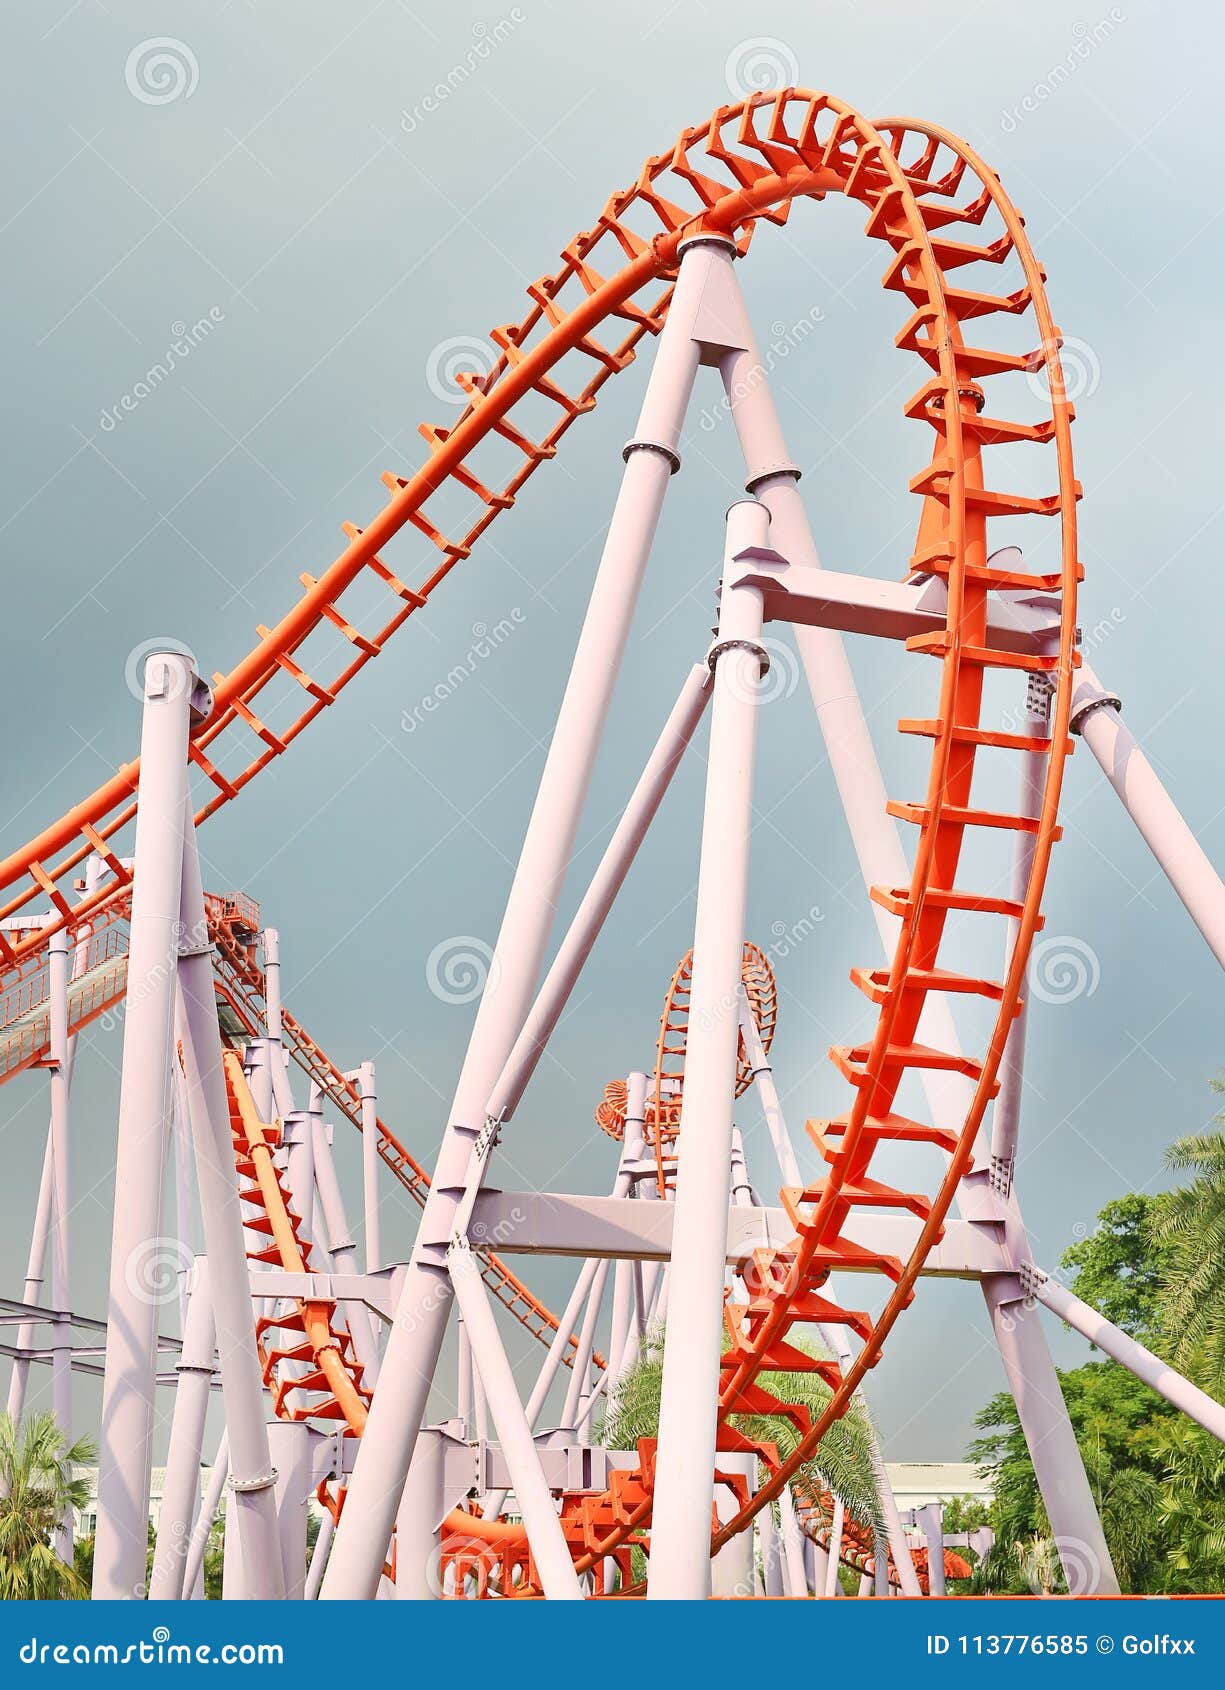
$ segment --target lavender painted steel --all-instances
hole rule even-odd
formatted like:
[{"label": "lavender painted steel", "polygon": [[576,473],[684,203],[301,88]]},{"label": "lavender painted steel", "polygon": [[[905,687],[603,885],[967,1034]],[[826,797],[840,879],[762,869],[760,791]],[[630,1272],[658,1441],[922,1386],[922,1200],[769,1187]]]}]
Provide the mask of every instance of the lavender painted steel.
[{"label": "lavender painted steel", "polygon": [[304,1600],[312,1601],[317,1599],[322,1581],[335,1530],[335,1520],[330,1511],[325,1510],[320,1523],[320,1529],[311,1557],[303,1593]]},{"label": "lavender painted steel", "polygon": [[[1000,1070],[1000,1089],[992,1110],[991,1151],[992,1174],[1000,1190],[1010,1191],[1019,1132],[1028,1010],[1028,993],[1023,986],[1021,1008],[1010,1029]],[[1017,814],[1031,816],[1040,814],[1048,759],[1045,752],[1025,753],[1022,760],[1021,789]],[[1043,676],[1035,676],[1030,680],[1023,731],[1032,739],[1044,739],[1049,735],[1050,689]],[[1037,835],[1020,831],[1015,848],[1011,898],[1022,904],[1028,887]],[[1009,919],[1002,979],[1006,976],[1017,936],[1018,922]]]},{"label": "lavender painted steel", "polygon": [[379,1166],[377,1104],[374,1062],[365,1060],[359,1066],[358,1077],[362,1131],[363,1203],[367,1273],[377,1272],[383,1264],[379,1216],[378,1177]]},{"label": "lavender painted steel", "polygon": [[364,1432],[321,1595],[326,1599],[370,1597],[376,1588],[445,1331],[451,1296],[446,1261],[457,1201],[465,1186],[472,1145],[484,1127],[488,1101],[528,1013],[668,481],[701,352],[693,333],[711,263],[709,247],[685,254],[650,376],[636,440],[627,450],[624,475],[507,905],[493,962],[472,1033],[383,1364],[382,1385]]},{"label": "lavender painted steel", "polygon": [[311,1450],[312,1438],[316,1435],[307,1423],[279,1420],[270,1423],[268,1433],[276,1474],[275,1497],[286,1600],[304,1600],[308,1559],[307,1548],[309,1499],[313,1489]]},{"label": "lavender painted steel", "polygon": [[710,1589],[710,1532],[721,1350],[729,1172],[739,1031],[735,1005],[740,984],[748,875],[758,700],[763,664],[760,590],[726,586],[736,558],[751,548],[766,552],[770,544],[769,512],[756,501],[738,501],[728,512],[717,642],[710,653],[714,672],[711,730],[699,873],[668,1304],[670,1315],[665,1337],[648,1599],[704,1598]]},{"label": "lavender painted steel", "polygon": [[467,1325],[474,1356],[487,1393],[502,1452],[508,1468],[544,1594],[549,1599],[581,1600],[582,1592],[540,1462],[482,1280],[466,1240],[457,1240],[449,1253],[450,1275],[456,1299]]},{"label": "lavender painted steel", "polygon": [[[313,1133],[313,1168],[318,1202],[334,1273],[355,1275],[359,1272],[356,1246],[347,1222],[346,1213],[321,1107],[321,1091],[312,1084],[308,1114]],[[378,1343],[375,1317],[366,1305],[355,1300],[346,1300],[343,1309],[358,1361],[363,1366],[363,1382],[375,1383],[378,1376]]]},{"label": "lavender painted steel", "polygon": [[183,1571],[183,1589],[186,1596],[194,1598],[202,1572],[203,1559],[211,1532],[217,1517],[229,1473],[228,1434],[223,1429],[218,1443],[205,1494],[193,1526]]},{"label": "lavender painted steel", "polygon": [[1098,1348],[1118,1362],[1174,1406],[1184,1412],[1218,1439],[1225,1442],[1225,1407],[1043,1272],[1031,1267],[1022,1275],[1023,1283],[1036,1299]]},{"label": "lavender painted steel", "polygon": [[584,1319],[580,1329],[578,1346],[573,1360],[571,1376],[562,1413],[562,1426],[570,1428],[576,1427],[582,1397],[587,1389],[597,1321],[599,1317],[609,1270],[609,1262],[606,1257],[598,1262],[588,1297]]},{"label": "lavender painted steel", "polygon": [[1119,1586],[1051,1357],[1040,1332],[1036,1313],[1026,1309],[1019,1284],[1003,1276],[993,1276],[981,1282],[1007,1378],[1069,1584],[1070,1594],[1117,1595]]},{"label": "lavender painted steel", "polygon": [[1225,968],[1225,886],[1133,736],[1121,720],[1119,700],[1105,690],[1092,669],[1083,665],[1077,672],[1073,695],[1071,731],[1079,733],[1106,775],[1218,962]]},{"label": "lavender painted steel", "polygon": [[441,1597],[439,1528],[444,1514],[444,1442],[442,1433],[430,1428],[423,1428],[417,1440],[409,1475],[404,1487],[396,1517],[396,1598],[410,1600],[432,1600]]},{"label": "lavender painted steel", "polygon": [[925,1538],[928,1555],[929,1583],[929,1594],[934,1597],[943,1597],[946,1593],[943,1520],[944,1511],[942,1502],[933,1502],[916,1509],[916,1521]]},{"label": "lavender painted steel", "polygon": [[217,1337],[228,1440],[231,1496],[227,1519],[241,1543],[243,1594],[251,1598],[282,1599],[284,1588],[261,1370],[255,1342],[255,1324],[214,993],[211,954],[195,838],[190,816],[186,816],[180,834],[181,878],[181,941],[178,964],[179,1030],[196,1162],[196,1172]]},{"label": "lavender painted steel", "polygon": [[702,664],[692,667],[654,749],[636,785],[528,1015],[523,1028],[488,1101],[487,1114],[500,1121],[513,1116],[660,805],[683,754],[697,728],[711,694],[709,666]]},{"label": "lavender painted steel", "polygon": [[209,1292],[207,1259],[195,1258],[182,1351],[176,1365],[177,1379],[163,1492],[149,1592],[151,1600],[181,1600],[185,1594],[184,1575],[193,1524],[200,1501],[200,1467],[211,1382],[216,1363],[215,1329]]},{"label": "lavender painted steel", "polygon": [[[52,1363],[52,1405],[56,1422],[66,1441],[71,1442],[73,1421],[70,1249],[70,1218],[72,1211],[70,1168],[69,1109],[72,1064],[68,1023],[68,993],[70,966],[70,939],[67,930],[61,930],[49,940],[49,1043],[53,1193],[51,1243],[51,1302],[57,1312],[51,1333]],[[71,1508],[66,1508],[56,1533],[56,1551],[67,1564],[72,1562],[73,1516]]]},{"label": "lavender painted steel", "polygon": [[141,1279],[142,1266],[161,1249],[162,1186],[170,1116],[170,1076],[177,926],[179,920],[184,824],[188,814],[187,747],[193,687],[198,685],[192,661],[177,653],[152,654],[146,664],[123,1047],[100,1448],[98,1513],[92,1595],[99,1599],[137,1599],[144,1595],[158,1307]]},{"label": "lavender painted steel", "polygon": [[[39,1304],[51,1219],[53,1192],[52,1136],[49,1123],[45,1144],[45,1149],[23,1292],[23,1301],[27,1304]],[[7,1405],[7,1411],[13,1423],[19,1422],[23,1414],[30,1367],[28,1356],[19,1354],[13,1361]],[[27,1321],[18,1327],[17,1347],[19,1351],[29,1351],[34,1345],[35,1323]]]}]

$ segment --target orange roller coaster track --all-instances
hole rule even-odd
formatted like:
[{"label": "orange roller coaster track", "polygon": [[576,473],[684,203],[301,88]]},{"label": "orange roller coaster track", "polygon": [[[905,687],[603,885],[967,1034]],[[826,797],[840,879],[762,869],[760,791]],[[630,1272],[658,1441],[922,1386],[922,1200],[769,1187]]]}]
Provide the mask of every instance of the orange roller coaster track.
[{"label": "orange roller coaster track", "polygon": [[[1020,997],[1053,843],[1069,733],[1079,577],[1070,407],[1059,360],[1060,339],[1022,220],[991,168],[947,130],[902,118],[872,124],[832,96],[789,88],[721,108],[658,155],[563,249],[561,267],[531,284],[525,316],[490,332],[499,354],[489,373],[461,378],[469,400],[452,428],[421,427],[429,456],[413,475],[387,474],[388,500],[320,577],[304,576],[300,599],[215,686],[214,711],[193,737],[189,753],[206,796],[196,809],[199,823],[232,800],[327,708],[474,546],[646,336],[663,328],[683,243],[699,235],[729,237],[743,255],[758,222],[785,223],[796,200],[840,194],[864,207],[867,235],[887,250],[883,287],[901,298],[906,314],[895,343],[920,361],[920,382],[904,412],[930,430],[931,454],[909,485],[922,501],[909,576],[938,578],[948,588],[944,627],[906,640],[908,650],[939,662],[939,695],[930,718],[902,721],[900,730],[933,743],[926,792],[889,810],[918,831],[909,885],[874,887],[871,896],[899,921],[890,966],[855,971],[854,981],[879,1011],[871,1040],[832,1052],[853,1093],[844,1116],[810,1128],[829,1170],[820,1183],[783,1194],[797,1233],[786,1249],[761,1253],[748,1306],[729,1308],[719,1405],[721,1450],[746,1447],[731,1418],[766,1411],[790,1414],[801,1440],[787,1461],[761,1447],[769,1478],[712,1537],[713,1550],[728,1542],[797,1472],[847,1406],[907,1304],[972,1157]],[[134,761],[0,865],[3,958],[17,966],[42,948],[55,927],[77,922],[116,893],[72,905],[61,883],[90,852],[99,852],[123,883],[130,877],[109,843],[134,814],[138,766]],[[857,1207],[907,1209],[922,1222],[910,1257],[870,1263],[893,1287],[875,1318],[827,1303],[821,1287],[852,1251],[842,1227]],[[829,1319],[859,1334],[859,1354],[837,1374],[829,1407],[815,1420],[770,1398],[760,1375],[801,1365],[786,1335],[795,1323]],[[563,1522],[578,1571],[590,1570],[651,1525],[654,1463],[645,1450],[634,1501],[625,1492],[563,1508]],[[949,911],[998,915],[1013,923],[1014,940],[1003,980],[977,980],[941,963]],[[1043,755],[1046,767],[1038,806],[1027,816],[976,807],[970,785],[982,749]],[[1053,693],[1049,735],[1039,741],[982,724],[984,678],[995,669],[1027,672]],[[1027,885],[1009,900],[961,888],[956,878],[964,839],[1031,835]],[[932,994],[967,993],[997,1007],[986,1047],[974,1057],[917,1043],[917,1023]],[[956,1129],[924,1127],[893,1112],[902,1081],[929,1071],[954,1070],[971,1083],[972,1097]],[[1002,594],[1040,594],[1052,608],[1055,636],[1041,654],[999,650],[988,637],[989,606]],[[988,524],[1028,516],[1054,519],[1060,531],[1060,564],[1043,574],[1023,571],[987,547]],[[869,1172],[879,1145],[906,1140],[939,1145],[948,1161],[931,1194],[898,1190]],[[984,449],[1015,445],[1043,448],[1055,490],[1034,496],[987,485]],[[346,615],[345,593],[361,577],[375,577],[396,607],[381,629],[366,635]],[[383,553],[406,527],[432,547],[434,565],[413,589]],[[987,402],[1014,378],[1043,375],[1043,415],[1031,422]],[[352,651],[343,667],[322,683],[299,660],[311,635],[327,628]],[[1011,292],[984,292],[960,285],[955,272],[984,266],[1017,272]],[[278,676],[300,697],[287,722],[272,726],[261,697]],[[505,1559],[523,1556],[501,1522],[463,1522]],[[464,495],[473,514],[448,538],[430,508]],[[51,898],[52,926],[18,933],[12,921],[37,898]],[[552,377],[572,353],[590,374],[575,392]],[[995,328],[1015,323],[1029,340],[1025,350],[1005,350]],[[485,466],[510,454],[509,476]],[[253,733],[260,746],[252,757],[241,746]],[[988,219],[998,235],[975,238]]]}]

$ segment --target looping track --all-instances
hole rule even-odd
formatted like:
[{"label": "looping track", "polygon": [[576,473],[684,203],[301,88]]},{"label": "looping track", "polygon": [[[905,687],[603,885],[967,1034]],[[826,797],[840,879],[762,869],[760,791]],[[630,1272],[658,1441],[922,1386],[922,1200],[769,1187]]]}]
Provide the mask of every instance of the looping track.
[{"label": "looping track", "polygon": [[[757,221],[785,223],[796,200],[842,193],[867,211],[866,233],[889,251],[882,284],[910,307],[895,343],[921,361],[921,382],[904,411],[931,430],[931,455],[909,484],[922,501],[912,571],[947,583],[946,628],[908,640],[909,650],[939,663],[938,698],[930,718],[903,721],[901,730],[933,742],[925,795],[889,809],[918,830],[910,884],[871,892],[900,924],[890,967],[856,970],[852,978],[879,1011],[871,1040],[832,1053],[853,1091],[844,1116],[809,1127],[829,1170],[815,1186],[784,1194],[797,1228],[791,1246],[760,1259],[749,1305],[729,1311],[721,1394],[721,1449],[743,1447],[728,1417],[764,1409],[763,1372],[798,1365],[789,1327],[816,1319],[847,1325],[863,1345],[788,1461],[768,1460],[769,1480],[711,1540],[717,1549],[790,1480],[849,1402],[905,1306],[972,1156],[1020,995],[1056,828],[1076,654],[1077,547],[1070,421],[1056,329],[1022,221],[993,172],[956,136],[905,118],[871,124],[836,99],[791,88],[720,109],[658,156],[563,251],[561,268],[529,286],[530,307],[520,321],[491,331],[499,355],[488,375],[467,378],[468,404],[450,429],[423,427],[429,457],[412,477],[388,474],[389,500],[364,529],[347,526],[348,547],[228,674],[217,679],[214,714],[194,739],[191,754],[204,789],[200,821],[230,801],[320,714],[461,561],[640,343],[662,325],[681,244],[696,233],[727,233],[744,252]],[[138,768],[132,763],[0,866],[5,917],[49,896],[61,925],[79,917],[59,883],[93,849],[126,878],[108,843],[132,817]],[[841,1229],[857,1206],[909,1208],[923,1223],[910,1259],[859,1260],[893,1285],[875,1317],[839,1308],[821,1294],[828,1276],[853,1252]],[[651,1474],[646,1460],[634,1487],[562,1512],[579,1570],[588,1571],[650,1524]],[[980,751],[1046,754],[1045,784],[1037,814],[1022,816],[975,807],[970,788]],[[994,669],[1025,670],[1054,687],[1049,738],[1037,741],[983,725],[984,678]],[[946,964],[942,944],[950,911],[1009,918],[1016,934],[1004,980],[975,979]],[[1016,901],[960,888],[956,875],[966,838],[1033,836],[1027,888]],[[992,594],[1043,595],[1058,608],[1059,638],[1041,655],[1004,654],[987,644],[987,606]],[[919,1015],[932,992],[965,994],[997,1007],[990,1034],[976,1057],[917,1044]],[[894,1111],[902,1081],[929,1069],[959,1072],[973,1089],[960,1125],[924,1127]],[[1058,521],[1060,558],[1043,575],[1002,567],[987,543],[988,523],[1032,516]],[[878,1146],[900,1140],[938,1145],[948,1162],[931,1194],[898,1191],[869,1172]],[[1046,464],[1054,490],[1017,494],[987,483],[984,456],[1006,447],[1008,463]],[[432,566],[411,589],[379,553],[407,526],[432,547]],[[385,588],[393,613],[372,635],[359,630],[344,597],[360,578]],[[340,639],[347,658],[330,680],[318,682],[304,664],[321,632]],[[1011,292],[975,291],[953,272],[1009,266],[1017,276]],[[47,930],[0,939],[4,959],[14,964],[45,946]],[[1042,396],[1038,420],[1022,420],[1017,383]],[[272,722],[274,682],[296,698],[283,722]],[[509,1536],[497,1522],[470,1524],[504,1546]],[[1005,350],[1013,323],[1026,338],[1022,350]],[[612,345],[594,338],[608,324]]]}]

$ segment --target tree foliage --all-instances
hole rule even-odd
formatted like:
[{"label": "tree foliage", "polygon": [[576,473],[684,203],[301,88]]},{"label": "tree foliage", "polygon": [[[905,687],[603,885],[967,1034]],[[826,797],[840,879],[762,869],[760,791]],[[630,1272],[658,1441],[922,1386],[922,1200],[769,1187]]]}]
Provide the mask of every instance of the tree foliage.
[{"label": "tree foliage", "polygon": [[68,1509],[82,1509],[89,1500],[89,1482],[74,1472],[94,1459],[94,1446],[84,1438],[70,1445],[50,1413],[31,1414],[16,1425],[7,1413],[0,1415],[0,1600],[76,1599],[88,1596],[88,1585],[74,1566],[61,1560],[53,1544],[58,1524]]}]

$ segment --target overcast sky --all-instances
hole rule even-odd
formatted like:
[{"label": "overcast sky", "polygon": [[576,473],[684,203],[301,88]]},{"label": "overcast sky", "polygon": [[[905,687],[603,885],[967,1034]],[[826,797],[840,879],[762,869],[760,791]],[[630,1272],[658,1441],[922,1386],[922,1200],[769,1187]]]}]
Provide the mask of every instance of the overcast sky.
[{"label": "overcast sky", "polygon": [[[763,75],[837,93],[873,117],[913,113],[960,131],[999,169],[1046,267],[1055,317],[1076,348],[1086,624],[1104,677],[1211,855],[1225,862],[1221,735],[1220,20],[1208,5],[896,4],[567,3],[152,5],[55,0],[9,11],[0,116],[9,166],[0,194],[9,426],[0,472],[0,538],[7,585],[5,850],[21,843],[135,752],[140,714],[124,675],[143,642],[170,635],[192,646],[206,674],[230,666],[340,548],[342,520],[365,521],[383,502],[379,473],[420,463],[419,419],[446,424],[449,344],[521,315],[524,288],[674,134]],[[375,1057],[384,1116],[429,1165],[474,1010],[430,989],[427,960],[443,946],[493,940],[644,381],[642,361],[616,382],[483,546],[307,738],[202,834],[208,885],[249,891],[282,934],[287,1002],[342,1066]],[[1209,1120],[1222,1053],[1218,970],[1084,751],[1068,767],[1065,831],[1050,879],[1047,926],[1085,958],[1085,990],[1034,1010],[1019,1182],[1037,1259],[1050,1266],[1112,1195],[1161,1187],[1164,1145]],[[814,324],[774,372],[775,390],[822,553],[832,566],[901,576],[918,507],[905,485],[920,463],[899,406],[916,383],[859,209],[826,203],[760,232],[740,277],[763,342],[781,325]],[[781,960],[777,1072],[795,1134],[846,1096],[824,1052],[869,1025],[846,970],[878,959],[874,931],[804,688],[792,685],[763,714],[748,936],[765,943],[803,922],[807,936]],[[591,1121],[605,1082],[649,1061],[664,987],[691,937],[705,738],[680,777],[498,1165],[502,1183],[606,1190],[614,1155]],[[674,483],[589,805],[566,907],[574,902],[710,621],[724,507],[739,489],[728,432],[694,423],[687,469]],[[1002,1381],[974,1287],[924,1285],[870,1383],[891,1459],[961,1458],[976,1409]],[[85,1040],[74,1102],[77,1306],[103,1314],[120,1035]],[[45,1081],[26,1074],[0,1092],[5,1165],[0,1284],[19,1293],[45,1125]],[[898,744],[898,653],[852,651],[893,796],[909,798],[910,751]],[[141,395],[141,377],[191,325],[206,325],[168,379]],[[415,1211],[390,1194],[383,1238],[406,1255]],[[762,1190],[775,1178],[754,1110],[741,1113]],[[544,1265],[532,1282],[560,1298],[567,1273]],[[1085,1351],[1053,1326],[1051,1343],[1069,1365]],[[482,630],[501,629],[494,651],[468,664]],[[355,1146],[337,1133],[346,1177]]]}]

